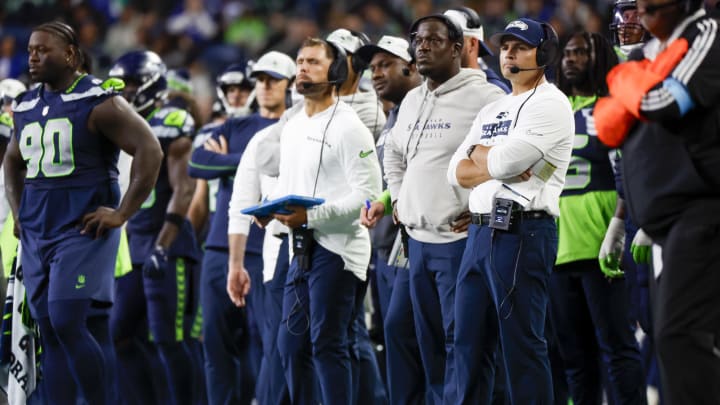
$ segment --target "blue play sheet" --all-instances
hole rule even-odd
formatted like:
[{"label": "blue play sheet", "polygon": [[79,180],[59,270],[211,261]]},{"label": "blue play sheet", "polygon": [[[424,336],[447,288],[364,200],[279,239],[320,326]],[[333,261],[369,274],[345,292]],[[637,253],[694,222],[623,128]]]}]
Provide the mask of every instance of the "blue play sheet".
[{"label": "blue play sheet", "polygon": [[322,204],[325,200],[322,198],[316,198],[294,195],[288,195],[277,199],[264,201],[260,204],[243,209],[241,213],[258,217],[266,217],[275,213],[287,215],[292,212],[285,207],[292,205],[302,206],[307,208]]}]

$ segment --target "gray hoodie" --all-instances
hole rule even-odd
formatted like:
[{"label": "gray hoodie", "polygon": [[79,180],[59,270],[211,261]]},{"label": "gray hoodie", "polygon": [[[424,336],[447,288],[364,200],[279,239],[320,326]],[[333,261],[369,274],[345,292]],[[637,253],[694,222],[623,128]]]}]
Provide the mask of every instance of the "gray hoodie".
[{"label": "gray hoodie", "polygon": [[340,97],[341,100],[351,106],[365,126],[371,131],[376,142],[385,125],[386,119],[382,105],[374,91],[370,92],[364,92],[358,91],[358,92]]},{"label": "gray hoodie", "polygon": [[456,241],[466,237],[466,233],[453,233],[451,224],[459,214],[467,210],[469,190],[449,185],[446,175],[450,159],[468,133],[476,116],[483,107],[505,95],[500,88],[487,82],[485,74],[481,70],[462,69],[459,73],[432,91],[427,88],[427,81],[407,94],[401,105],[396,123],[386,141],[384,160],[385,176],[393,201],[397,200],[397,209],[400,221],[405,225],[410,236],[419,241],[429,243],[446,243]]}]

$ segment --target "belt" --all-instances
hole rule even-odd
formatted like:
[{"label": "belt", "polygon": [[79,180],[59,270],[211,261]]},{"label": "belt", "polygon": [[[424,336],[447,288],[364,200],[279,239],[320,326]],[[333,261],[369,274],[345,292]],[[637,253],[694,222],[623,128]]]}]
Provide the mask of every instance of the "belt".
[{"label": "belt", "polygon": [[[515,211],[511,213],[511,222],[517,222],[518,219],[524,220],[525,219],[537,219],[554,218],[545,211],[534,210],[536,211]],[[483,214],[471,213],[471,220],[472,224],[478,225],[485,226],[489,225],[491,221],[491,214]]]}]

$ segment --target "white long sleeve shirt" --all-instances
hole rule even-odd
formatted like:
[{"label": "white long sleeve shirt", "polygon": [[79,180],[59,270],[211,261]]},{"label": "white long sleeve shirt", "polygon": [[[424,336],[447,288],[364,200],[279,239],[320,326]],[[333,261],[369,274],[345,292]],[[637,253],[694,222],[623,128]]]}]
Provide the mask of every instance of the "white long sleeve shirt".
[{"label": "white long sleeve shirt", "polygon": [[[458,185],[456,170],[461,160],[468,158],[466,152],[471,145],[478,144],[493,147],[488,154],[487,165],[492,179],[476,186],[470,193],[469,208],[471,212],[483,214],[491,212],[494,197],[510,199],[522,205],[525,210],[543,210],[554,216],[559,216],[559,197],[563,188],[573,146],[574,131],[574,120],[572,110],[566,96],[552,84],[544,83],[538,86],[536,92],[530,91],[517,95],[507,95],[483,108],[477,116],[468,134],[451,159],[447,173],[449,184]],[[532,166],[533,176],[529,181],[521,181],[517,176]]]},{"label": "white long sleeve shirt", "polygon": [[370,259],[370,242],[368,230],[359,223],[359,211],[367,199],[374,200],[381,192],[381,173],[373,138],[366,126],[362,123],[353,109],[340,101],[323,111],[309,117],[304,109],[289,119],[282,131],[278,185],[271,198],[277,198],[290,194],[323,198],[325,203],[307,210],[307,227],[314,230],[314,237],[322,247],[342,257],[346,269],[362,280],[366,280],[366,272]]},{"label": "white long sleeve shirt", "polygon": [[[236,234],[249,235],[252,217],[241,213],[242,209],[258,204],[276,187],[277,178],[264,175],[257,170],[256,163],[256,152],[258,143],[270,134],[272,125],[258,132],[248,143],[238,166],[233,182],[233,192],[229,203],[228,218],[229,216],[228,234]],[[273,278],[281,241],[276,235],[283,232],[287,233],[288,229],[278,222],[273,220],[267,225],[263,245],[263,282],[270,282]]]}]

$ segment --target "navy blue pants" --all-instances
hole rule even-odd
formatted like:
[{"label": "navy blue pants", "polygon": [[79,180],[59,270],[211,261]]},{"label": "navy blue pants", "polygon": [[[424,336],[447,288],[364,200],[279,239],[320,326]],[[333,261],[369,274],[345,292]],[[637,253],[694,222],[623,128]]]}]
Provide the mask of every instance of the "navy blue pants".
[{"label": "navy blue pants", "polygon": [[[252,351],[261,351],[261,345],[252,341],[247,313],[253,305],[261,305],[261,302],[255,304],[253,295],[248,296],[246,308],[238,308],[232,303],[226,291],[228,258],[227,252],[207,249],[204,256],[201,277],[201,299],[203,311],[203,347],[205,356],[206,382],[208,393],[208,404],[249,404],[255,394],[257,370],[253,368]],[[262,272],[262,256],[247,252],[245,258],[245,266],[253,281],[251,291],[262,290],[262,282],[253,282],[262,278],[257,275]]]},{"label": "navy blue pants", "polygon": [[426,396],[425,381],[413,316],[412,304],[410,296],[410,273],[408,269],[385,266],[396,269],[393,276],[393,285],[387,311],[384,317],[384,329],[386,350],[387,385],[390,404],[406,404],[410,405],[423,404]]},{"label": "navy blue pants", "polygon": [[262,327],[263,351],[264,355],[261,365],[257,388],[258,398],[263,398],[263,405],[290,405],[290,400],[279,350],[277,344],[277,338],[282,318],[282,308],[284,288],[289,266],[288,237],[284,236],[280,248],[273,279],[265,284],[264,317],[261,323]]},{"label": "navy blue pants", "polygon": [[365,317],[364,301],[367,290],[368,282],[360,282],[356,292],[355,309],[349,334],[353,391],[352,404],[364,404],[385,405],[387,401],[387,395],[367,327]]},{"label": "navy blue pants", "polygon": [[557,266],[550,279],[550,317],[558,342],[558,348],[564,364],[570,394],[575,404],[601,404],[603,388],[598,359],[608,375],[606,388],[609,404],[645,404],[645,384],[639,348],[634,335],[635,330],[629,308],[627,287],[624,279],[608,280],[602,273],[596,258]]},{"label": "navy blue pants", "polygon": [[[353,316],[356,293],[361,281],[351,272],[344,269],[344,263],[341,257],[327,250],[318,244],[313,251],[310,270],[304,271],[299,268],[297,258],[293,259],[289,269],[284,291],[282,324],[278,334],[278,345],[285,369],[286,380],[293,404],[305,405],[321,402],[325,405],[346,405],[351,403],[352,393],[352,381],[348,333]],[[320,399],[315,391],[317,381],[320,385]]]},{"label": "navy blue pants", "polygon": [[429,392],[428,405],[456,404],[457,384],[455,376],[454,347],[455,317],[455,291],[458,272],[466,243],[464,239],[451,243],[437,244],[425,243],[409,238],[410,292],[414,320],[426,382]]},{"label": "navy blue pants", "polygon": [[388,258],[379,251],[374,249],[372,260],[376,275],[376,286],[378,298],[379,309],[383,322],[386,319],[393,289],[394,282],[396,275],[397,267],[391,266],[387,264]]},{"label": "navy blue pants", "polygon": [[545,335],[545,326],[548,301],[548,280],[557,254],[557,232],[554,219],[527,219],[515,225],[512,232],[495,231],[485,226],[471,225],[457,283],[455,314],[455,362],[457,369],[458,404],[491,403],[494,379],[504,377],[495,375],[497,351],[499,346],[505,362],[507,398],[514,404],[551,404],[553,399],[552,381]]}]

